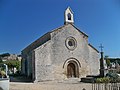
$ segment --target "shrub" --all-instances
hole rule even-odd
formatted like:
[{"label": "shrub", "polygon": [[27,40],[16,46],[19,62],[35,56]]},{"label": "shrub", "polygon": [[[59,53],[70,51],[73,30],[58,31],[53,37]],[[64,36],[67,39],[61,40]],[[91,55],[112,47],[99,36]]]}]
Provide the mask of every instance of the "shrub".
[{"label": "shrub", "polygon": [[5,78],[6,76],[6,75],[5,71],[0,71],[0,74],[1,78]]},{"label": "shrub", "polygon": [[98,78],[96,79],[96,83],[109,83],[110,82],[110,78],[106,77],[102,77],[104,78]]},{"label": "shrub", "polygon": [[120,82],[120,78],[117,73],[108,73],[106,76],[110,78],[110,82]]},{"label": "shrub", "polygon": [[109,73],[105,76],[115,79],[117,79],[119,77],[117,73]]},{"label": "shrub", "polygon": [[120,82],[120,78],[118,74],[117,73],[113,73],[111,72],[107,74],[106,77],[101,78],[97,78],[95,81],[97,82],[95,83],[116,83]]}]

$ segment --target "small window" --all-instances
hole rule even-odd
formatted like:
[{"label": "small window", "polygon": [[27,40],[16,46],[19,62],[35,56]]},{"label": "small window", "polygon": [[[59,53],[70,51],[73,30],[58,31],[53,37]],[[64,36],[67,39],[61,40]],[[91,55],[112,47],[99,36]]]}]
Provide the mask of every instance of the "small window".
[{"label": "small window", "polygon": [[68,15],[68,20],[71,20],[71,14],[69,12],[68,14],[67,17]]},{"label": "small window", "polygon": [[77,42],[75,38],[70,36],[70,37],[67,38],[65,42],[66,47],[70,50],[74,50],[77,46]]},{"label": "small window", "polygon": [[72,39],[71,38],[68,42],[69,47],[70,46],[74,46],[75,44],[74,40]]}]

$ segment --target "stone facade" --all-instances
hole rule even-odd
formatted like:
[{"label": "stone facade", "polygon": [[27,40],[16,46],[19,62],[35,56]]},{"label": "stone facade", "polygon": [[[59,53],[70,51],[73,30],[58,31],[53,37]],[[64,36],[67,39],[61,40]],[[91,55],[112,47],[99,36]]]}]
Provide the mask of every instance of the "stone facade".
[{"label": "stone facade", "polygon": [[[73,25],[73,23],[67,21],[67,23],[61,27],[50,32],[46,34],[34,42],[22,51],[22,58],[23,56],[22,63],[22,73],[30,77],[33,81],[37,81],[56,80],[65,80],[71,78],[77,78],[79,79],[88,75],[98,75],[99,73],[99,53],[92,45],[88,44],[88,36]],[[68,8],[67,11],[68,13]]]}]

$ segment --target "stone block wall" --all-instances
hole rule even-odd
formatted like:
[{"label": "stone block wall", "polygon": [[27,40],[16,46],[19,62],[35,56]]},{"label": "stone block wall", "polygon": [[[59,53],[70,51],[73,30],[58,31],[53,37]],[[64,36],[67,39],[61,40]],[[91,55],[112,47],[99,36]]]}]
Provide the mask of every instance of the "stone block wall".
[{"label": "stone block wall", "polygon": [[[25,65],[24,63],[25,59],[28,63],[29,61],[27,68],[28,72],[33,74],[33,77],[35,81],[55,80],[63,80],[67,79],[67,66],[70,61],[74,61],[78,66],[79,78],[81,78],[91,74],[98,74],[99,69],[98,52],[94,49],[88,45],[88,36],[83,33],[73,26],[74,25],[69,24],[67,25],[66,25],[53,31],[42,37],[42,39],[39,39],[29,46],[29,48],[24,49],[22,52],[24,58],[23,60],[23,64],[21,65]],[[75,39],[76,43],[75,42],[76,47],[72,50],[69,49],[66,42],[69,37],[71,37]],[[22,66],[24,70],[24,68],[26,66]],[[46,40],[45,38],[46,36]],[[32,46],[33,44],[33,48]],[[33,64],[34,62],[34,66]],[[40,45],[41,44],[43,45]],[[37,46],[34,46],[35,45]],[[39,45],[41,46],[38,46]],[[38,48],[35,48],[36,47]]]},{"label": "stone block wall", "polygon": [[100,63],[100,59],[99,61],[100,56],[99,58],[99,53],[90,46],[92,45],[88,45],[89,49],[89,59],[90,73],[92,75],[99,75]]},{"label": "stone block wall", "polygon": [[52,71],[51,57],[51,43],[50,42],[52,41],[49,41],[45,43],[39,47],[34,50],[35,52],[35,74],[36,80],[41,81],[45,80],[49,80],[53,79],[53,73],[52,75],[53,69]]},{"label": "stone block wall", "polygon": [[[66,71],[67,68],[63,68],[63,66],[64,62],[70,58],[74,58],[78,60],[81,66],[80,65],[79,72],[79,77],[81,77],[86,76],[89,72],[89,66],[88,68],[89,64],[88,65],[89,57],[89,50],[88,46],[87,37],[74,28],[72,25],[68,25],[64,27],[57,31],[52,33],[51,36],[52,37],[51,40],[51,48],[52,52],[51,55],[52,65],[53,65],[57,68],[53,69],[55,70],[54,75],[55,77],[56,75],[56,79],[60,79],[62,76],[62,80],[63,78],[67,78],[68,77],[64,74],[68,73]],[[75,38],[77,42],[77,46],[74,50],[70,50],[66,47],[65,42],[68,37],[73,37]]]}]

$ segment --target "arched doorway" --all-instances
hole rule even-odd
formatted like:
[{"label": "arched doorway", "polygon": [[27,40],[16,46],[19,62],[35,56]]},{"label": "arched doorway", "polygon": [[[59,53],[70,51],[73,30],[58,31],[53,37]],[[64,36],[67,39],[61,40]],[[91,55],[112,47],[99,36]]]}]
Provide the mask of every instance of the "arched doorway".
[{"label": "arched doorway", "polygon": [[79,77],[79,75],[78,66],[76,62],[70,62],[67,66],[67,77],[70,78],[74,78]]}]

